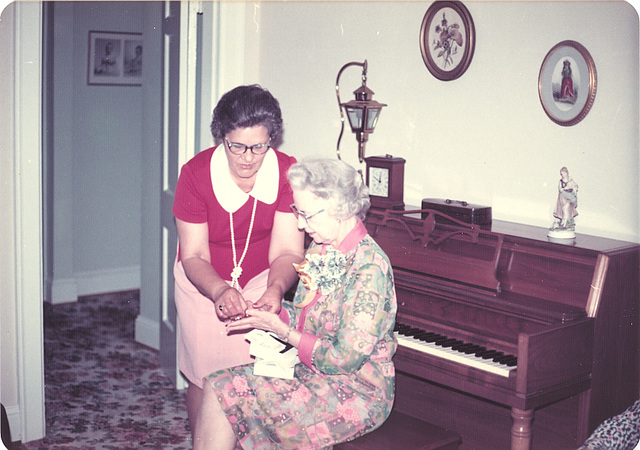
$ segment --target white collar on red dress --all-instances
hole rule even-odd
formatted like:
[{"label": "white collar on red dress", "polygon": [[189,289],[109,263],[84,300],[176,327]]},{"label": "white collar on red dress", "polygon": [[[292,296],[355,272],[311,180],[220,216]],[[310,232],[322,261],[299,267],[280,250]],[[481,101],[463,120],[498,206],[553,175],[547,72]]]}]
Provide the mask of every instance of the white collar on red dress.
[{"label": "white collar on red dress", "polygon": [[266,204],[272,204],[276,201],[279,184],[279,168],[277,156],[274,150],[270,148],[265,155],[262,165],[257,174],[255,185],[250,193],[246,193],[239,188],[232,178],[229,169],[229,164],[226,152],[224,146],[220,145],[213,152],[210,165],[210,173],[213,190],[220,205],[228,212],[233,213],[243,206],[251,196]]}]

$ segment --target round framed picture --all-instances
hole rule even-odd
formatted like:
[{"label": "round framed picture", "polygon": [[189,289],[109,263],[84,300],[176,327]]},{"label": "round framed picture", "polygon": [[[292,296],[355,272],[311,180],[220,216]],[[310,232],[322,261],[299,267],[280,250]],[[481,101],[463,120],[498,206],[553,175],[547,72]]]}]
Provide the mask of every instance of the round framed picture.
[{"label": "round framed picture", "polygon": [[588,113],[594,103],[597,85],[597,76],[595,64],[591,56],[585,47],[575,41],[567,40],[559,43],[550,50],[544,59],[539,74],[538,88],[540,100],[544,110],[550,119],[561,126],[571,126],[580,122]]},{"label": "round framed picture", "polygon": [[420,34],[420,46],[423,59],[425,64],[432,75],[441,80],[446,81],[457,79],[467,70],[473,57],[475,46],[475,30],[473,20],[466,7],[460,1],[436,1],[428,9],[423,19]]}]

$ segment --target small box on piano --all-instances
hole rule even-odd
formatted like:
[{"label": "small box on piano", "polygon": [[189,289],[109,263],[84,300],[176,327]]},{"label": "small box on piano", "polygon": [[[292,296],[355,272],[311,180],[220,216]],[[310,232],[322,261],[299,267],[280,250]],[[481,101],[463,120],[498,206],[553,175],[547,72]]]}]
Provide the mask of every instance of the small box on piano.
[{"label": "small box on piano", "polygon": [[[470,204],[464,201],[445,199],[426,198],[422,200],[421,209],[431,209],[447,215],[453,218],[466,223],[481,225],[490,225],[492,221],[492,214],[491,207],[474,204]],[[423,214],[423,220],[427,214]]]}]

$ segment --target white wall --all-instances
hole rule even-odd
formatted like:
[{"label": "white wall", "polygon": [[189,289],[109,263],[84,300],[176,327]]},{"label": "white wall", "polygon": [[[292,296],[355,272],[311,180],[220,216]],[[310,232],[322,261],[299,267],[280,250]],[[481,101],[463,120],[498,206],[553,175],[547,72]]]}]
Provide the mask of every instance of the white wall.
[{"label": "white wall", "polygon": [[[459,80],[440,82],[429,73],[422,60],[418,38],[422,19],[431,2],[331,2],[261,2],[247,9],[247,74],[250,82],[253,76],[280,99],[286,124],[283,150],[299,157],[321,154],[333,158],[340,124],[334,85],[339,68],[347,62],[369,60],[368,86],[375,91],[374,99],[387,104],[367,145],[367,155],[391,154],[406,158],[405,203],[418,206],[423,197],[450,198],[492,206],[494,218],[547,227],[551,224],[560,167],[567,166],[580,188],[577,232],[639,241],[639,77],[638,15],[627,2],[465,2],[475,23],[477,43],[471,66]],[[568,38],[584,45],[595,61],[598,78],[597,94],[592,109],[583,121],[572,127],[557,126],[545,114],[538,97],[538,74],[544,57],[555,44]],[[342,76],[340,90],[343,101],[353,98],[351,93],[360,83],[360,69],[350,68]],[[355,139],[347,127],[341,145],[343,159],[358,167]],[[252,64],[259,64],[255,75]]]}]

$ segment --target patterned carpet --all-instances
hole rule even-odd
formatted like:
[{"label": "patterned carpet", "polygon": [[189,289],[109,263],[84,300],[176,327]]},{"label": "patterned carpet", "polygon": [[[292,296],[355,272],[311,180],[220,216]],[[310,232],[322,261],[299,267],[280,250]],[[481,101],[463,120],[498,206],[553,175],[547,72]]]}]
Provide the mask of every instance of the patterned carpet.
[{"label": "patterned carpet", "polygon": [[137,291],[84,297],[76,303],[52,306],[45,303],[44,314],[45,340],[45,386],[47,434],[44,439],[23,444],[19,449],[127,449],[141,448],[174,449],[191,447],[184,393],[176,391],[159,366],[159,353],[134,341],[134,322],[139,310],[139,296]]}]

